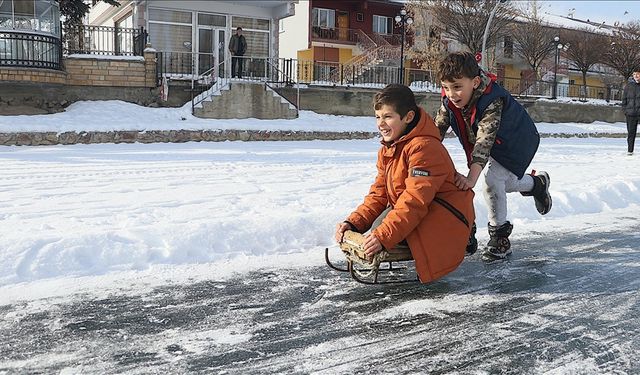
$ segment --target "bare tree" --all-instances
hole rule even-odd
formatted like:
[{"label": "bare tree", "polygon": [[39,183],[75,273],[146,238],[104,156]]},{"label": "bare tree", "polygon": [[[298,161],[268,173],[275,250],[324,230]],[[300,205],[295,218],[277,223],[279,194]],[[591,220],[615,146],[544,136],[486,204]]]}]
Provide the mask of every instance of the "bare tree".
[{"label": "bare tree", "polygon": [[442,34],[443,30],[435,20],[429,8],[424,6],[424,3],[415,1],[406,5],[407,11],[412,15],[414,22],[410,27],[413,34],[413,43],[407,54],[423,69],[436,72],[438,64],[447,53],[446,43],[442,39]]},{"label": "bare tree", "polygon": [[565,44],[569,44],[566,55],[576,68],[582,73],[583,83],[583,95],[586,95],[587,90],[586,79],[587,73],[594,65],[605,62],[603,52],[608,49],[609,43],[607,39],[604,35],[595,33],[593,30],[587,27],[579,30],[566,30],[561,33],[561,38]]},{"label": "bare tree", "polygon": [[[421,8],[431,13],[433,17],[441,26],[445,33],[468,48],[472,53],[481,51],[485,27],[493,9],[501,0],[410,0],[409,4],[413,9]],[[511,4],[507,2],[498,7],[487,34],[487,46],[494,45],[509,24],[516,17]],[[417,29],[423,25],[416,25]]]},{"label": "bare tree", "polygon": [[544,24],[541,19],[537,16],[537,12],[532,12],[532,15],[524,22],[515,21],[511,26],[511,35],[514,41],[514,51],[524,59],[536,74],[536,79],[540,79],[540,74],[539,69],[543,62],[554,52],[556,46],[553,42],[553,37],[558,35],[558,31]]},{"label": "bare tree", "polygon": [[624,82],[630,77],[634,70],[640,67],[640,21],[632,21],[623,26],[614,29],[613,33],[609,40],[610,46],[606,49],[604,63],[617,71],[621,76]]}]

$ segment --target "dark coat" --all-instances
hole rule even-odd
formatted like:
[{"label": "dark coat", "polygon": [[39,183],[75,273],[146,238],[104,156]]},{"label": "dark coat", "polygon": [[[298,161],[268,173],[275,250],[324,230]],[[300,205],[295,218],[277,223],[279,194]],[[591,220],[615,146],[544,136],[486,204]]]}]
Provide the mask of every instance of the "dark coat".
[{"label": "dark coat", "polygon": [[245,38],[244,35],[240,35],[234,34],[231,38],[229,44],[229,49],[231,52],[233,56],[242,56],[245,54],[247,47],[247,43]]},{"label": "dark coat", "polygon": [[633,117],[636,116],[640,116],[640,83],[638,83],[633,80],[630,80],[624,89],[622,100],[622,105],[625,115]]},{"label": "dark coat", "polygon": [[[503,102],[503,107],[499,126],[495,142],[491,150],[490,154],[497,162],[520,178],[524,175],[538,148],[540,139],[539,134],[533,121],[524,108],[504,89],[499,85],[492,81],[487,87],[485,91],[476,104],[474,111],[472,127],[475,134],[478,128],[477,122],[482,120],[486,108],[497,98],[501,98]],[[466,144],[461,136],[458,121],[463,121],[459,109],[450,104],[446,95],[442,101],[448,110],[452,129],[465,149],[467,156],[471,152],[465,148],[473,146]],[[464,127],[464,122],[460,126]]]},{"label": "dark coat", "polygon": [[[432,119],[422,108],[419,122],[409,133],[403,136],[390,145],[383,144],[378,153],[377,167],[378,171],[376,179],[364,201],[346,220],[363,233],[370,228],[375,219],[388,207],[392,207],[380,225],[371,231],[386,249],[392,249],[405,238],[416,263],[416,269],[421,282],[426,283],[441,277],[456,269],[464,258],[465,251],[474,217],[473,190],[459,190],[455,184],[455,168],[450,156],[440,141],[439,132]],[[467,221],[466,225],[451,210],[457,210]],[[433,201],[437,197],[446,203],[440,203]],[[450,209],[443,206],[447,204],[454,206]]]}]

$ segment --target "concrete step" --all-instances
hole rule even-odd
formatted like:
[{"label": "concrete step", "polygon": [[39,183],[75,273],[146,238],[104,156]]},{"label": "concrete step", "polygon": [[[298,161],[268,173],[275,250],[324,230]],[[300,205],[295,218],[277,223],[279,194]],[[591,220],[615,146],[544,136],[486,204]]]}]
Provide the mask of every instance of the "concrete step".
[{"label": "concrete step", "polygon": [[195,108],[195,116],[203,118],[230,119],[254,118],[263,119],[290,119],[297,118],[297,111],[295,107],[280,95],[268,87],[264,83],[248,82],[230,82],[229,89],[220,91],[220,95],[214,95],[202,102],[201,108]]}]

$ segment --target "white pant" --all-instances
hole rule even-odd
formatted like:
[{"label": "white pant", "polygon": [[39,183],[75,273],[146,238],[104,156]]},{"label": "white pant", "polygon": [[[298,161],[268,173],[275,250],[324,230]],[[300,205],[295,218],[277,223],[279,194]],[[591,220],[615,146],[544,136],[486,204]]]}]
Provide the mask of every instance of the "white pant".
[{"label": "white pant", "polygon": [[530,192],[534,186],[534,179],[527,173],[520,179],[514,174],[505,168],[494,159],[490,157],[485,174],[485,187],[484,194],[488,210],[488,223],[494,226],[499,226],[507,222],[507,200],[506,193],[517,192]]}]

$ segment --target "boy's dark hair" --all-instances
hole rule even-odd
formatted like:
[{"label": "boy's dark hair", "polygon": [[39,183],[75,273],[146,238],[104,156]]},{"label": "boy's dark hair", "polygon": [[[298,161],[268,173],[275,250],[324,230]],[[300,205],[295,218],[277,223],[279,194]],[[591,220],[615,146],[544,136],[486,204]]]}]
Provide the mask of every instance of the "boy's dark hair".
[{"label": "boy's dark hair", "polygon": [[445,57],[440,63],[438,69],[438,78],[440,82],[445,81],[453,81],[464,77],[472,79],[480,74],[480,69],[473,54],[469,52],[454,52]]},{"label": "boy's dark hair", "polygon": [[394,109],[403,119],[408,112],[412,110],[418,115],[418,109],[413,92],[407,86],[399,84],[389,84],[382,90],[375,95],[373,101],[373,105],[375,110],[381,109],[383,105],[388,105],[394,108]]}]

